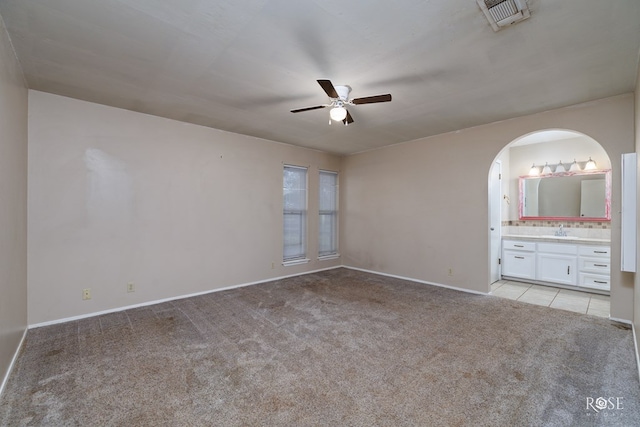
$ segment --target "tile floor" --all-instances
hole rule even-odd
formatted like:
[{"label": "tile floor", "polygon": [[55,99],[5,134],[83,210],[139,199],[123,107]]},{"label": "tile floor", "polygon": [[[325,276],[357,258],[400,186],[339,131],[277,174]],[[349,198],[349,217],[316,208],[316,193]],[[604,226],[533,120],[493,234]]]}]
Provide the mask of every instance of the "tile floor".
[{"label": "tile floor", "polygon": [[501,280],[491,285],[491,294],[495,296],[516,300],[522,302],[545,306],[560,309],[603,317],[609,317],[610,307],[609,296],[588,293],[521,282]]}]

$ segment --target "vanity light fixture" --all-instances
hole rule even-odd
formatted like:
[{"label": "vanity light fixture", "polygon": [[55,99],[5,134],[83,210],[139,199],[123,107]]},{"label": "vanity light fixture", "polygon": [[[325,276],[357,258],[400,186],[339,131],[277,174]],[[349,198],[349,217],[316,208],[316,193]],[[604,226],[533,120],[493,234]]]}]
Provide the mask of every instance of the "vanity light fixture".
[{"label": "vanity light fixture", "polygon": [[565,167],[562,162],[562,161],[559,161],[558,165],[556,166],[555,173],[567,172],[566,171]]},{"label": "vanity light fixture", "polygon": [[538,176],[540,175],[540,171],[539,171],[538,167],[535,166],[535,164],[532,164],[532,166],[529,172],[529,175],[532,176]]},{"label": "vanity light fixture", "polygon": [[570,169],[568,170],[571,172],[576,172],[581,170],[581,169],[576,160],[574,158],[574,162],[571,165]]},{"label": "vanity light fixture", "polygon": [[544,175],[551,174],[552,172],[551,168],[546,161],[544,168],[543,166],[542,174]]},{"label": "vanity light fixture", "polygon": [[595,161],[592,160],[590,156],[589,159],[586,164],[584,170],[596,170],[597,168]]}]

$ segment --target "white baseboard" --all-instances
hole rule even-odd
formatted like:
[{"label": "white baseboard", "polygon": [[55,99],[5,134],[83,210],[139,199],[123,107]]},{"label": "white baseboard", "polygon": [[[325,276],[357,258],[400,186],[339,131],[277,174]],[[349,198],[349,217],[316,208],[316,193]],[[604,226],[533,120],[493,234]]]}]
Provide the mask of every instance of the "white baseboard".
[{"label": "white baseboard", "polygon": [[634,345],[636,360],[636,364],[638,369],[638,373],[639,379],[640,381],[640,354],[638,350],[638,344],[636,332],[634,324],[631,324],[632,328]]},{"label": "white baseboard", "polygon": [[462,288],[452,286],[433,282],[425,281],[409,277],[402,276],[396,275],[370,270],[354,267],[343,265],[342,267],[353,270],[365,272],[373,274],[405,280],[423,284],[425,284],[445,288],[459,291],[469,293],[480,295],[488,295],[488,292],[483,292]]},{"label": "white baseboard", "polygon": [[344,266],[336,266],[288,275],[271,278],[252,282],[245,283],[194,293],[176,296],[163,299],[149,301],[141,303],[95,312],[49,321],[29,325],[27,329],[31,329],[83,319],[111,313],[147,306],[175,300],[183,299],[201,295],[233,289],[260,284],[303,275],[309,274],[340,268]]},{"label": "white baseboard", "polygon": [[17,347],[13,357],[10,363],[0,386],[0,397],[4,391],[4,390],[19,354],[22,348],[27,334],[28,328],[25,328],[21,339]]},{"label": "white baseboard", "polygon": [[633,323],[630,321],[629,320],[616,318],[609,316],[609,320],[615,321],[621,323],[627,324],[633,326]]}]

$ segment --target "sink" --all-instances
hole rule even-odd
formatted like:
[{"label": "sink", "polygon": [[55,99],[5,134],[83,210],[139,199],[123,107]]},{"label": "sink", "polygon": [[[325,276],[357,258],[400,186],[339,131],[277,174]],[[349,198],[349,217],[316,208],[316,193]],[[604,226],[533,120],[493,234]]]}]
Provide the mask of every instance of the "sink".
[{"label": "sink", "polygon": [[577,240],[581,239],[579,237],[571,236],[565,236],[547,235],[542,235],[541,238],[558,239],[564,239]]}]

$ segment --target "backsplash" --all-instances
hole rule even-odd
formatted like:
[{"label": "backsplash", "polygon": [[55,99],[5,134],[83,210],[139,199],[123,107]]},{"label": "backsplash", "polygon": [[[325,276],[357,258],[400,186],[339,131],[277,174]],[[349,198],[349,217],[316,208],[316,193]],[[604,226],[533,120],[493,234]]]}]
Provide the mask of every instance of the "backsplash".
[{"label": "backsplash", "polygon": [[547,220],[508,220],[502,222],[502,235],[526,235],[530,236],[549,235],[553,235],[559,228],[561,224],[568,236],[584,238],[603,239],[610,240],[611,234],[611,225],[610,221],[569,221]]},{"label": "backsplash", "polygon": [[566,228],[576,228],[599,229],[610,229],[611,225],[610,221],[570,221],[548,220],[508,220],[506,221],[502,221],[502,226],[513,226],[520,227],[518,226],[533,227],[558,227],[562,225]]}]

